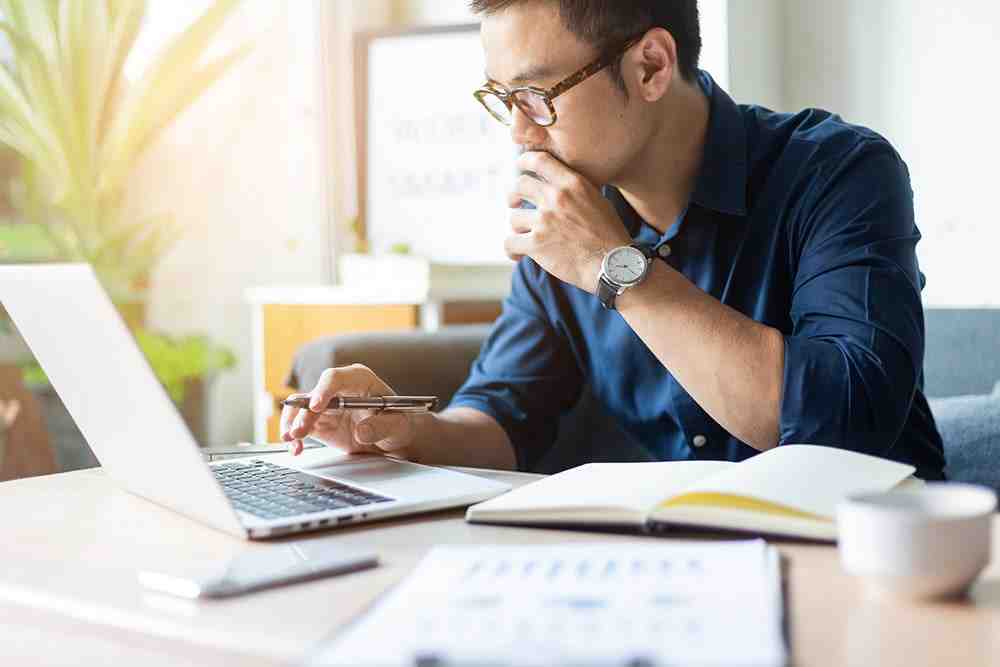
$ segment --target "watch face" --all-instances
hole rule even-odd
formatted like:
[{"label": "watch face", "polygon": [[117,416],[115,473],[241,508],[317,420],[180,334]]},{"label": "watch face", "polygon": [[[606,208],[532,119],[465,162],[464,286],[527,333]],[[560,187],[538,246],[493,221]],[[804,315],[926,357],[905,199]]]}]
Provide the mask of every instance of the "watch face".
[{"label": "watch face", "polygon": [[630,247],[623,247],[613,250],[605,259],[605,274],[614,282],[620,285],[627,286],[635,283],[640,280],[646,270],[647,262],[646,258],[640,250]]}]

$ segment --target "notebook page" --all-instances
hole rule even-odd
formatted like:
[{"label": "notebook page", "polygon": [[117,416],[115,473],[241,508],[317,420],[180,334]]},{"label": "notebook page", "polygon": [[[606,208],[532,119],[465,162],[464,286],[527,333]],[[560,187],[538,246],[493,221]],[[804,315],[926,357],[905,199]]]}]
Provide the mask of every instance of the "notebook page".
[{"label": "notebook page", "polygon": [[493,499],[475,505],[469,509],[468,518],[473,519],[513,512],[524,513],[566,512],[608,509],[622,509],[634,511],[638,520],[650,509],[663,500],[681,492],[696,481],[739,465],[731,462],[705,461],[680,461],[676,462],[603,463],[585,464],[526,485]]},{"label": "notebook page", "polygon": [[782,445],[741,462],[737,466],[691,485],[682,496],[660,504],[676,506],[688,504],[724,505],[753,510],[769,511],[764,505],[776,505],[780,509],[831,519],[835,517],[837,503],[847,495],[867,490],[882,491],[891,489],[914,472],[915,467],[867,455],[831,447],[808,445]]},{"label": "notebook page", "polygon": [[323,647],[309,659],[309,665],[505,665],[534,666],[565,665],[779,665],[787,659],[781,625],[783,608],[776,550],[760,540],[729,542],[629,542],[527,546],[496,545],[435,547],[405,581],[330,645]]}]

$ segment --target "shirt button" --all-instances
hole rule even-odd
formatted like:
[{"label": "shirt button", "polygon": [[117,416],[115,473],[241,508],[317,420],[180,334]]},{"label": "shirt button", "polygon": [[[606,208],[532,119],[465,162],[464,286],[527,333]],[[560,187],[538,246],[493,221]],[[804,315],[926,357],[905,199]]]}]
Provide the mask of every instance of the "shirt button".
[{"label": "shirt button", "polygon": [[661,258],[665,259],[670,256],[672,251],[671,247],[667,244],[663,244],[657,249],[657,253]]},{"label": "shirt button", "polygon": [[707,442],[707,438],[703,435],[699,434],[693,437],[692,443],[694,447],[698,448],[703,447]]}]

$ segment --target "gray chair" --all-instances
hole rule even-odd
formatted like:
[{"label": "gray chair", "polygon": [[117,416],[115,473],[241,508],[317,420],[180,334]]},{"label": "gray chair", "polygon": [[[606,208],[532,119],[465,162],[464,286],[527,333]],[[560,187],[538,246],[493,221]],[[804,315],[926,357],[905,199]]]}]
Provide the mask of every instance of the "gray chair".
[{"label": "gray chair", "polygon": [[926,339],[924,368],[926,393],[944,443],[947,477],[952,480],[984,484],[1000,491],[1000,371],[1000,309],[927,309],[925,313]]},{"label": "gray chair", "polygon": [[1000,378],[1000,309],[985,308],[977,309],[934,309],[925,309],[925,328],[926,336],[924,369],[926,395],[930,398],[982,394],[988,394]]},{"label": "gray chair", "polygon": [[[927,309],[926,314],[925,388],[945,444],[949,479],[984,483],[1000,490],[1000,391],[988,394],[1000,377],[1000,309]],[[465,379],[489,329],[487,325],[447,327],[437,332],[399,332],[337,335],[313,341],[299,349],[287,383],[304,391],[314,386],[324,368],[360,363],[370,366],[399,393],[438,395],[445,406]],[[526,462],[530,471],[552,473],[584,462],[608,460],[633,461],[652,460],[650,453],[617,425],[585,387],[578,404],[561,418],[556,444],[538,460]],[[618,442],[614,451],[596,445],[608,442]]]}]

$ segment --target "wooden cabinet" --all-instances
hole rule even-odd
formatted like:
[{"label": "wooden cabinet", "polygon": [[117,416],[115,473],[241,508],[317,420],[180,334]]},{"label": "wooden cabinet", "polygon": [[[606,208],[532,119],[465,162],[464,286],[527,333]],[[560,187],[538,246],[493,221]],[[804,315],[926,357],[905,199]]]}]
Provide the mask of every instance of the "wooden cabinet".
[{"label": "wooden cabinet", "polygon": [[332,334],[407,329],[415,329],[418,323],[418,307],[411,304],[362,305],[304,304],[266,304],[262,308],[264,388],[274,408],[272,416],[267,419],[267,442],[277,441],[279,433],[280,402],[295,390],[285,384],[295,353],[302,344]]}]

